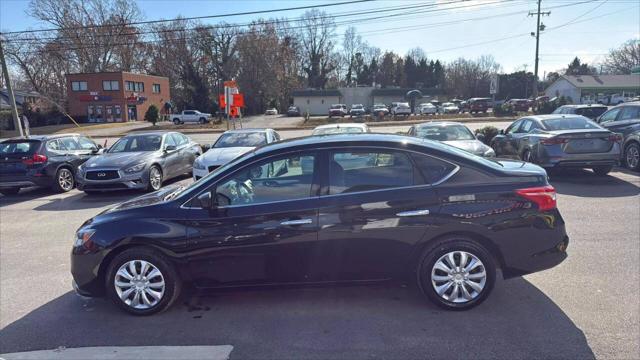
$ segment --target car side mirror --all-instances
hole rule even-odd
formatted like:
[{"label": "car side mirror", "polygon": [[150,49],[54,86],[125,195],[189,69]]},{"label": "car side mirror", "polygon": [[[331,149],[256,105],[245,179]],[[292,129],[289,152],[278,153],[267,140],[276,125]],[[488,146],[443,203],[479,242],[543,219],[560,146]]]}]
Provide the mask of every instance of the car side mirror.
[{"label": "car side mirror", "polygon": [[505,133],[503,129],[500,129],[499,132],[500,135],[504,135]]},{"label": "car side mirror", "polygon": [[174,145],[167,145],[165,148],[165,152],[173,151],[176,150],[176,146]]},{"label": "car side mirror", "polygon": [[212,197],[212,191],[208,191],[198,196],[197,199],[200,205],[203,209],[211,209],[214,207],[214,203]]}]

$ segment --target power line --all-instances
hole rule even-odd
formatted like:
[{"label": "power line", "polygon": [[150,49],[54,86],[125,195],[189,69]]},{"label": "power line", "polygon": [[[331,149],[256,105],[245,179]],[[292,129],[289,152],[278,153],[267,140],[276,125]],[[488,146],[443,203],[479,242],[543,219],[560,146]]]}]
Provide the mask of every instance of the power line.
[{"label": "power line", "polygon": [[253,15],[265,13],[279,12],[319,8],[332,7],[360,3],[378,1],[376,0],[353,0],[351,1],[347,1],[335,3],[330,3],[318,5],[313,5],[266,10],[261,10],[253,11],[201,16],[181,18],[168,19],[152,20],[126,23],[124,24],[108,24],[92,25],[62,28],[55,28],[17,31],[6,32],[2,34],[13,34],[34,33],[67,30],[78,30],[90,28],[116,27],[138,25],[153,24],[158,23],[179,21],[207,19],[236,16]]}]

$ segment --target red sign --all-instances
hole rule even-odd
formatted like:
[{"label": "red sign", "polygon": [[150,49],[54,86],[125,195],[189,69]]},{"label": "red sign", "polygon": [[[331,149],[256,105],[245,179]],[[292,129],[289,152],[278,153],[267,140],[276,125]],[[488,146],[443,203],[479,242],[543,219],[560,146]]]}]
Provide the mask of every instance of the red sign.
[{"label": "red sign", "polygon": [[225,97],[224,94],[220,94],[219,97],[219,107],[222,109],[226,107]]},{"label": "red sign", "polygon": [[232,80],[228,81],[224,81],[224,87],[237,88],[237,85],[236,81]]},{"label": "red sign", "polygon": [[236,107],[245,107],[243,94],[239,93],[237,94],[233,94],[233,106]]}]

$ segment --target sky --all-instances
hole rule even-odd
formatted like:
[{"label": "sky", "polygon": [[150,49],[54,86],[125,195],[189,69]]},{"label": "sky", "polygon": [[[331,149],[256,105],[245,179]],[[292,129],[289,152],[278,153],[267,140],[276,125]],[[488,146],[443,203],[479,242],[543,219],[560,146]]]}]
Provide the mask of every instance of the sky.
[{"label": "sky", "polygon": [[[338,25],[334,41],[340,44],[346,27],[353,26],[369,44],[404,55],[410,48],[421,47],[429,58],[448,62],[460,57],[473,59],[483,55],[492,55],[505,72],[520,70],[534,71],[535,39],[529,34],[535,30],[535,17],[526,16],[528,12],[536,10],[537,2],[533,0],[469,0],[460,5],[453,0],[379,0],[370,2],[350,4],[324,8],[328,14],[343,14],[336,22],[352,20],[351,24]],[[542,11],[551,11],[550,16],[544,16],[541,21],[546,27],[540,38],[540,75],[563,68],[576,56],[589,63],[599,63],[610,49],[618,47],[628,39],[640,39],[640,0],[542,0]],[[145,20],[170,19],[180,15],[185,17],[226,14],[259,10],[267,10],[332,3],[327,0],[136,0]],[[15,31],[50,27],[27,15],[29,1],[17,0],[0,0],[0,31]],[[303,9],[269,14],[234,16],[201,20],[206,24],[214,24],[220,21],[244,23],[260,18],[281,17],[296,18],[303,14]],[[430,4],[432,6],[386,12],[380,10],[384,8]],[[368,14],[344,15],[349,13],[374,11]],[[387,16],[379,19],[364,18]]]}]

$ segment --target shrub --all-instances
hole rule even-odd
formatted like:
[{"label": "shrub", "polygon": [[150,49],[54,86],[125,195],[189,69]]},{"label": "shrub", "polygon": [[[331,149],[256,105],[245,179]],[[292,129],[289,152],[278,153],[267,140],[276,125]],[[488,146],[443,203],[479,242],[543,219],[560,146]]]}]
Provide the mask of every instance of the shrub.
[{"label": "shrub", "polygon": [[499,106],[498,106],[493,109],[494,115],[499,116],[510,116],[514,114],[513,107],[511,104],[505,102]]},{"label": "shrub", "polygon": [[159,115],[159,111],[157,107],[155,105],[151,105],[146,112],[144,116],[144,120],[150,122],[152,122],[153,126],[155,126],[158,120]]},{"label": "shrub", "polygon": [[481,140],[486,144],[488,145],[490,144],[492,139],[499,133],[499,131],[496,127],[492,126],[486,126],[475,130],[475,134],[482,134],[485,138]]}]

